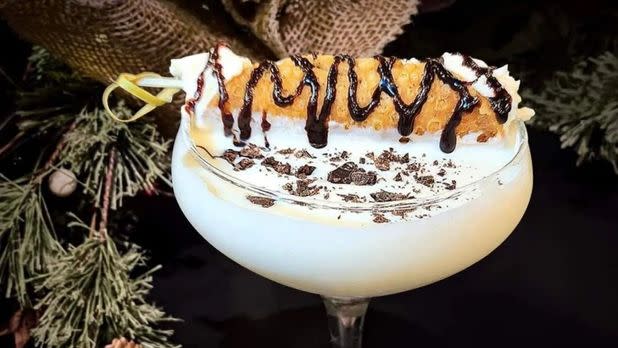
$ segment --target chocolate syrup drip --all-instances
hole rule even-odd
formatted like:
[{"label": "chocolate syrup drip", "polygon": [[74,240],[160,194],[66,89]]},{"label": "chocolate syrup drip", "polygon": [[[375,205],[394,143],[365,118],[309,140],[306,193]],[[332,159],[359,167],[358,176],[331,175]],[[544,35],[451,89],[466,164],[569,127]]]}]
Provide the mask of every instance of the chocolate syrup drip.
[{"label": "chocolate syrup drip", "polygon": [[455,149],[457,141],[456,131],[456,127],[460,124],[463,112],[470,112],[480,101],[476,98],[471,96],[465,82],[454,78],[452,74],[444,68],[442,64],[438,61],[433,59],[429,59],[426,65],[431,65],[433,72],[442,82],[446,84],[459,95],[459,99],[450,118],[444,127],[440,139],[440,149],[446,153],[451,153]]},{"label": "chocolate syrup drip", "polygon": [[349,82],[348,95],[348,106],[349,112],[353,120],[360,122],[365,121],[375,108],[379,105],[382,88],[382,83],[378,84],[373,93],[370,102],[365,107],[361,107],[358,103],[357,97],[358,81],[357,75],[354,69],[356,60],[348,55],[342,55],[343,59],[348,63],[348,78]]},{"label": "chocolate syrup drip", "polygon": [[267,112],[265,111],[262,112],[261,128],[264,135],[265,147],[269,149],[270,147],[269,141],[268,141],[267,137],[266,132],[270,130],[271,126],[267,119]]},{"label": "chocolate syrup drip", "polygon": [[[222,117],[222,121],[224,126],[224,132],[226,136],[233,135],[232,128],[233,130],[234,119],[232,115],[227,106],[227,102],[229,98],[225,84],[223,75],[222,70],[222,66],[219,61],[219,49],[223,46],[220,44],[218,44],[213,51],[211,57],[212,61],[211,62],[215,76],[217,80],[219,93],[219,99],[218,106]],[[234,144],[239,145],[237,140],[234,137]]]},{"label": "chocolate syrup drip", "polygon": [[188,100],[185,105],[185,109],[187,113],[190,113],[195,110],[196,103],[200,100],[203,93],[204,82],[205,78],[204,77],[204,73],[201,73],[198,78],[196,90],[194,94],[194,97]]},{"label": "chocolate syrup drip", "polygon": [[480,66],[469,56],[460,54],[463,59],[463,65],[469,68],[475,72],[477,79],[482,76],[485,76],[487,83],[494,93],[494,97],[489,97],[488,99],[492,108],[496,114],[498,122],[502,124],[506,122],[508,118],[508,114],[511,110],[511,105],[512,99],[510,95],[497,79],[497,78],[492,75],[494,68],[490,67],[485,68]]},{"label": "chocolate syrup drip", "polygon": [[323,148],[327,143],[328,127],[326,121],[322,122],[322,112],[319,119],[317,113],[318,95],[320,86],[316,76],[313,70],[313,65],[305,58],[294,54],[291,58],[295,65],[303,71],[304,75],[301,83],[310,87],[310,94],[307,106],[307,119],[305,128],[310,144],[315,148]]},{"label": "chocolate syrup drip", "polygon": [[418,93],[414,99],[410,104],[406,104],[402,99],[399,93],[398,88],[394,82],[392,74],[392,68],[395,58],[385,58],[381,56],[376,57],[380,64],[379,69],[381,77],[379,86],[383,91],[393,99],[395,109],[399,116],[398,129],[400,135],[407,137],[412,133],[416,116],[420,113],[422,107],[427,100],[428,94],[434,80],[433,62],[426,62]]},{"label": "chocolate syrup drip", "polygon": [[[318,115],[318,98],[320,86],[310,61],[302,56],[295,55],[290,57],[294,64],[301,69],[304,75],[293,93],[289,95],[283,95],[281,75],[276,63],[266,60],[253,70],[246,86],[243,104],[239,112],[238,121],[241,139],[246,141],[251,135],[251,119],[254,90],[266,71],[270,71],[270,77],[273,84],[272,98],[276,105],[283,107],[291,105],[307,85],[311,89],[307,108],[307,118],[305,128],[310,144],[317,149],[327,145],[328,129],[328,121],[337,92],[336,88],[340,64],[345,61],[348,65],[348,108],[351,118],[359,123],[366,120],[379,104],[383,92],[393,99],[395,109],[399,116],[398,131],[402,135],[401,142],[407,142],[414,128],[414,122],[426,102],[433,83],[436,77],[458,94],[459,99],[441,134],[440,147],[443,152],[450,153],[455,149],[457,140],[456,129],[460,123],[464,112],[469,112],[479,104],[479,100],[471,95],[465,82],[457,79],[445,69],[440,59],[427,59],[417,95],[410,104],[404,102],[393,79],[392,70],[396,58],[374,57],[378,62],[379,83],[373,92],[369,103],[365,106],[360,106],[357,99],[358,87],[358,79],[355,69],[355,59],[348,55],[336,55],[328,71],[326,89],[322,107]],[[499,122],[504,124],[511,108],[511,97],[492,74],[493,68],[484,68],[477,65],[470,57],[462,55],[465,65],[474,71],[478,77],[486,76],[488,85],[494,90],[494,97],[488,98]],[[227,136],[232,133],[233,117],[227,108],[228,95],[225,87],[220,65],[218,61],[218,46],[212,54],[212,63],[219,86],[219,106]],[[198,82],[198,89],[194,98],[187,103],[187,108],[193,108],[201,95],[203,84],[203,75]],[[270,124],[266,118],[266,111],[263,111],[261,127],[264,133],[270,129]],[[269,146],[265,135],[265,143]]]}]

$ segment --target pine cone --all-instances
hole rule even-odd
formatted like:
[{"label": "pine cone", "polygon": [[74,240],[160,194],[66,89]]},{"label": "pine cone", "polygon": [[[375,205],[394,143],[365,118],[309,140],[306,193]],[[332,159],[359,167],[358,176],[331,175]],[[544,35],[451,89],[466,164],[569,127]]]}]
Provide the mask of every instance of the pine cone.
[{"label": "pine cone", "polygon": [[113,340],[110,344],[106,345],[105,348],[141,348],[141,345],[138,344],[131,340],[127,340],[126,338],[122,337],[121,338],[117,338]]}]

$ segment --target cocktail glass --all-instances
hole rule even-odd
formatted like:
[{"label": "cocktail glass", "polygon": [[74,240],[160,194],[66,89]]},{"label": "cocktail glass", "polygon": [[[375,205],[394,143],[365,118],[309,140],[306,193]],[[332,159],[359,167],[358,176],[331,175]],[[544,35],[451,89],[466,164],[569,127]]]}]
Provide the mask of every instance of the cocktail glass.
[{"label": "cocktail glass", "polygon": [[[321,295],[327,311],[332,344],[336,347],[361,347],[364,317],[370,298],[414,289],[437,281],[463,270],[488,254],[504,241],[520,221],[528,204],[532,188],[532,167],[526,129],[522,122],[516,121],[510,125],[517,134],[512,158],[499,170],[481,179],[456,189],[427,198],[391,202],[350,203],[331,202],[313,197],[298,197],[265,189],[257,182],[242,181],[220,168],[207,153],[193,141],[188,120],[184,117],[174,145],[172,169],[174,192],[181,209],[194,227],[209,243],[235,262],[271,280],[301,290]],[[336,219],[339,215],[426,209],[440,204],[453,206],[424,218],[380,224],[368,220],[360,223]],[[246,196],[266,197],[275,201],[272,207],[264,208],[247,203]]]}]

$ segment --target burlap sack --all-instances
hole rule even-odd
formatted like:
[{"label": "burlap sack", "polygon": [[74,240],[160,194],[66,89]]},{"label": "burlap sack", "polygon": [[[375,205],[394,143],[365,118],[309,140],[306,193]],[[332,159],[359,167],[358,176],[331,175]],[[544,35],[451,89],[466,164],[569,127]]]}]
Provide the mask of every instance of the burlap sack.
[{"label": "burlap sack", "polygon": [[410,22],[411,16],[417,12],[417,0],[294,0],[222,0],[226,8],[237,22],[251,29],[254,34],[262,40],[280,57],[298,53],[316,52],[321,53],[346,53],[358,56],[369,56],[381,53],[384,46],[402,32],[402,27]]},{"label": "burlap sack", "polygon": [[207,50],[219,40],[226,40],[238,53],[250,56],[260,56],[254,48],[230,34],[234,29],[227,28],[219,21],[215,27],[212,21],[200,21],[177,6],[158,0],[7,0],[1,9],[0,13],[12,28],[24,38],[43,47],[81,73],[105,83],[112,82],[121,72],[132,72],[151,71],[162,73],[167,72],[170,59]]},{"label": "burlap sack", "polygon": [[[166,75],[170,59],[205,51],[221,40],[226,41],[237,53],[256,59],[280,57],[293,53],[319,52],[324,53],[346,52],[357,55],[371,55],[380,52],[384,45],[402,31],[401,27],[410,21],[410,17],[416,10],[417,0],[334,0],[264,0],[258,3],[252,2],[254,8],[242,8],[230,1],[176,0],[172,3],[162,0],[0,0],[0,14],[14,30],[24,38],[45,48],[79,72],[107,84],[123,72],[136,73],[149,70]],[[158,119],[164,133],[173,133],[175,116],[179,107],[171,106],[157,110],[164,116]],[[244,30],[235,21],[250,28],[253,34]]]}]

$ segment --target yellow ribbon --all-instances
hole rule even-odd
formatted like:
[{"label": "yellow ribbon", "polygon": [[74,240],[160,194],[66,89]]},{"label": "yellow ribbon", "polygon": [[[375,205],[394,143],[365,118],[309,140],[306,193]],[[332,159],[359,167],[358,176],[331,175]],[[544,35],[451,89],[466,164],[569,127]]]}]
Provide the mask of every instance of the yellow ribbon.
[{"label": "yellow ribbon", "polygon": [[[102,97],[103,106],[110,117],[119,122],[130,122],[139,119],[156,108],[172,101],[173,95],[180,90],[176,88],[165,88],[156,95],[154,95],[137,85],[140,80],[146,77],[161,77],[160,75],[150,72],[146,72],[135,75],[126,73],[121,74],[114,83],[110,84],[105,90]],[[139,99],[147,103],[132,116],[128,118],[120,118],[110,109],[108,101],[111,94],[115,89],[119,87]]]}]

